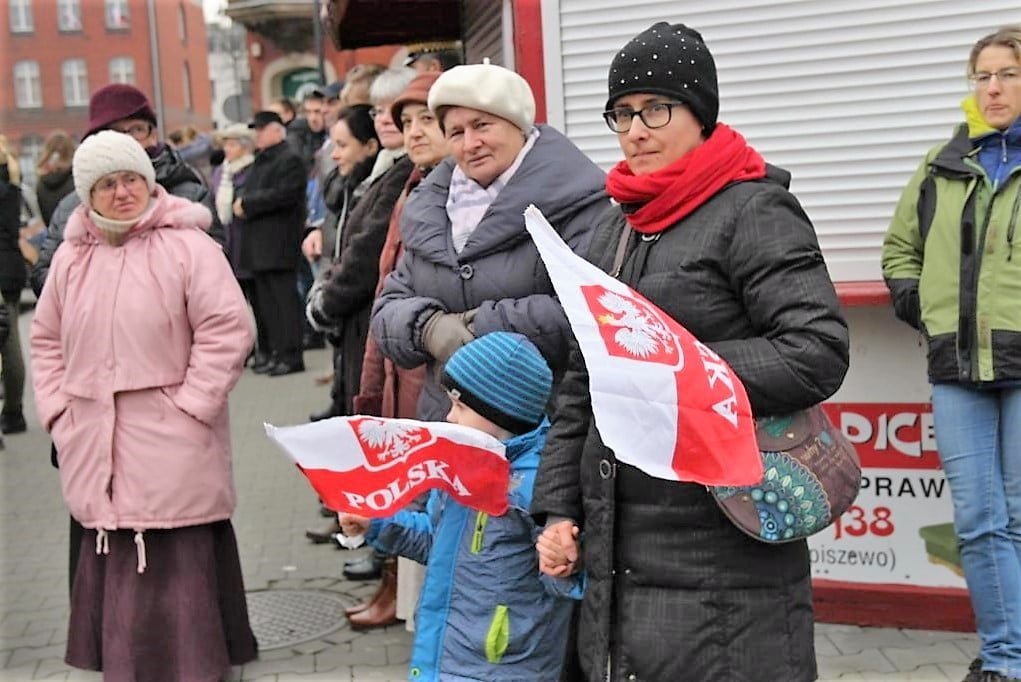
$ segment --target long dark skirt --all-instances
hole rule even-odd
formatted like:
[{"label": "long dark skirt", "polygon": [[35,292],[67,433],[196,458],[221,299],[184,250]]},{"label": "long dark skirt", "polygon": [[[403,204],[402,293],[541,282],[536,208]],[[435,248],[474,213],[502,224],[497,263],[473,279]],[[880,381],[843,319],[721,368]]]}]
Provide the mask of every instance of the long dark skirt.
[{"label": "long dark skirt", "polygon": [[256,659],[257,647],[249,622],[236,539],[230,520],[170,530],[147,530],[144,534],[146,570],[138,574],[138,554],[132,530],[109,531],[109,554],[96,554],[97,530],[86,529],[72,592],[66,662],[73,667],[104,671],[104,679],[128,682],[213,681],[223,679],[231,667]]}]

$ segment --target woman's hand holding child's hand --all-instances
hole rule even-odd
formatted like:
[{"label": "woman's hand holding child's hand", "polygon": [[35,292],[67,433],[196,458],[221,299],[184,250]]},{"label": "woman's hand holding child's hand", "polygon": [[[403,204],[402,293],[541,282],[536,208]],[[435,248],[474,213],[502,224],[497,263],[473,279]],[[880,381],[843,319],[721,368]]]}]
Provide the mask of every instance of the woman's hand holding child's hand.
[{"label": "woman's hand holding child's hand", "polygon": [[569,520],[564,520],[548,526],[543,530],[536,543],[536,548],[539,554],[539,567],[542,572],[552,577],[566,577],[576,572],[579,568],[580,560],[579,527]]}]

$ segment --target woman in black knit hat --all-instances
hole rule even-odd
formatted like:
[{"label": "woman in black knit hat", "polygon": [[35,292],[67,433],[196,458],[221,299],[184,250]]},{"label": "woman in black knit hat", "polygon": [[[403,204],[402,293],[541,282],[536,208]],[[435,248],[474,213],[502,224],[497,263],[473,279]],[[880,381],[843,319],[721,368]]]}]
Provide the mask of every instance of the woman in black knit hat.
[{"label": "woman in black knit hat", "polygon": [[[699,33],[687,27],[659,22],[637,36],[615,53],[608,76],[609,96],[603,117],[617,137],[625,158],[607,176],[607,191],[619,203],[603,215],[588,257],[649,299],[724,358],[743,382],[757,417],[788,414],[826,400],[840,385],[848,364],[848,332],[811,223],[787,188],[788,173],[769,166],[738,132],[717,121],[719,106],[715,63]],[[533,512],[547,526],[539,543],[542,569],[553,576],[571,573],[583,563],[589,579],[579,621],[578,650],[586,680],[808,681],[816,679],[809,557],[805,541],[770,546],[749,538],[727,520],[703,485],[658,479],[616,459],[602,442],[593,417],[583,356],[574,345],[535,489]]]}]

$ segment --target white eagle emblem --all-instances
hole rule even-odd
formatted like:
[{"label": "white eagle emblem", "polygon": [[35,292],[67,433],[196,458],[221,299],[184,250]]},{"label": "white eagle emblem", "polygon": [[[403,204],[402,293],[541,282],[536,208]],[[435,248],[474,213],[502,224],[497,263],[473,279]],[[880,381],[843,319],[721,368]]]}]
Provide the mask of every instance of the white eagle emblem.
[{"label": "white eagle emblem", "polygon": [[616,293],[607,291],[598,298],[598,303],[610,313],[598,316],[598,322],[602,325],[607,325],[619,327],[614,336],[614,341],[630,355],[644,359],[664,351],[669,352],[673,350],[674,338],[670,331],[661,321],[638,306],[632,301]]},{"label": "white eagle emblem", "polygon": [[358,436],[361,441],[372,449],[376,459],[381,463],[402,459],[409,454],[411,450],[421,443],[427,432],[409,425],[388,421],[367,419],[360,422],[357,427]]}]

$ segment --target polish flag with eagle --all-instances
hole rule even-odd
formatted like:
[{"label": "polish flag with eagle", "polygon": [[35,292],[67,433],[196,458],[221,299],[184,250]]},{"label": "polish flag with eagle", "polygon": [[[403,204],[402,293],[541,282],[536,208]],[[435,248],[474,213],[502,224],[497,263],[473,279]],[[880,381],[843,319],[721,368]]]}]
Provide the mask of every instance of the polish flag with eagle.
[{"label": "polish flag with eagle", "polygon": [[764,473],[755,433],[755,423],[747,394],[738,377],[718,355],[647,299],[574,253],[559,236],[538,209],[531,205],[525,212],[525,224],[539,252],[583,354],[588,372],[592,410],[601,439],[618,459],[658,478],[714,485],[743,486],[761,482]]},{"label": "polish flag with eagle", "polygon": [[389,516],[428,489],[439,488],[464,505],[497,516],[506,512],[509,481],[509,464],[505,455],[505,446],[497,439],[476,429],[450,423],[358,416],[333,418],[291,427],[264,425],[267,434],[297,465],[328,508],[369,517]]}]

